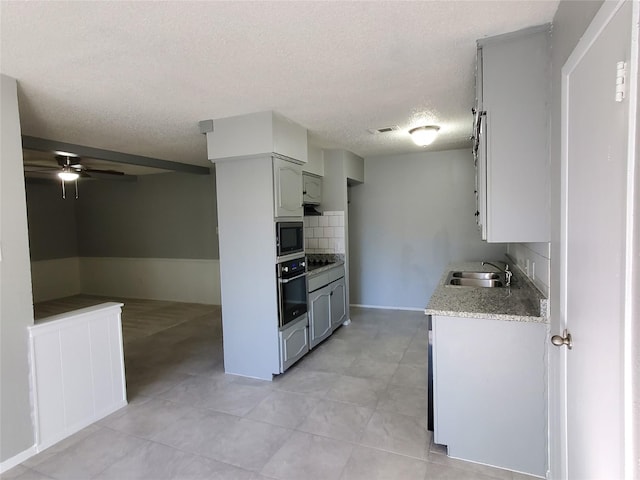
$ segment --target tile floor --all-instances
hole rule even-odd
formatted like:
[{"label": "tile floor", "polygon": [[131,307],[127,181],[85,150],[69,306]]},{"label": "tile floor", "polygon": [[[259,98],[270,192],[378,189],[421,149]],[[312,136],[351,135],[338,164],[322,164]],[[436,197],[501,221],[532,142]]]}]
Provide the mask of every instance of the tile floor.
[{"label": "tile floor", "polygon": [[[427,338],[425,317],[419,312],[351,309],[352,324],[342,328],[287,372],[269,382],[224,375],[220,308],[215,306],[126,299],[123,315],[126,373],[130,405],[35,456],[1,476],[5,479],[246,479],[311,480],[438,479],[517,480],[532,478],[506,471],[448,458],[432,441],[431,433],[425,430]],[[82,296],[37,306],[35,315],[39,318],[68,309],[70,305],[86,306],[101,299]]]}]

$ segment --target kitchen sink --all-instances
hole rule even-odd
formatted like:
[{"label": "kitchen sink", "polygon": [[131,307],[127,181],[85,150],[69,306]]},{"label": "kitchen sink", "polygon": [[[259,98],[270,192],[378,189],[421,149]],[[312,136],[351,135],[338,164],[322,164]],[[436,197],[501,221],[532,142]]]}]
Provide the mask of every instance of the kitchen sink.
[{"label": "kitchen sink", "polygon": [[500,275],[498,273],[490,272],[477,272],[459,271],[451,272],[451,278],[459,278],[480,279],[485,280],[500,279]]},{"label": "kitchen sink", "polygon": [[489,272],[475,272],[453,271],[449,273],[446,281],[446,285],[461,286],[477,287],[492,288],[503,287],[504,283],[500,279],[500,274]]}]

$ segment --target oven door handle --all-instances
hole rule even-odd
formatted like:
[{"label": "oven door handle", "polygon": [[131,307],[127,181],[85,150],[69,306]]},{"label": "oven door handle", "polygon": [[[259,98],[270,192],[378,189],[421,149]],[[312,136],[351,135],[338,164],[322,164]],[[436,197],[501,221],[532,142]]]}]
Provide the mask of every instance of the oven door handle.
[{"label": "oven door handle", "polygon": [[291,278],[285,279],[280,278],[278,279],[279,283],[284,284],[285,284],[298,279],[307,275],[307,273],[306,272]]}]

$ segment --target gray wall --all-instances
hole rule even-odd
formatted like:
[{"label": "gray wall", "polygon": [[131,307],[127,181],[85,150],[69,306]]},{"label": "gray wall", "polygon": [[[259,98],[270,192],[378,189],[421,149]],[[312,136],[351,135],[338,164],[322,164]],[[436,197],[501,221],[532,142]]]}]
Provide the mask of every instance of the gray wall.
[{"label": "gray wall", "polygon": [[2,258],[0,264],[0,463],[30,448],[34,443],[29,390],[28,357],[28,336],[27,327],[33,324],[33,317],[27,227],[27,219],[22,161],[21,138],[17,98],[17,85],[15,79],[0,74],[1,100],[0,135],[1,139],[0,176],[0,238],[2,250]]},{"label": "gray wall", "polygon": [[[346,293],[346,302],[348,307],[351,303],[351,254],[349,250],[350,234],[350,224],[348,202],[348,181],[353,180],[362,181],[364,177],[364,163],[362,158],[349,151],[332,149],[324,151],[324,175],[322,185],[322,211],[343,211],[345,224],[345,282],[347,286]],[[350,311],[347,316],[350,320]]]},{"label": "gray wall", "polygon": [[488,244],[482,241],[475,225],[474,170],[470,149],[439,152],[365,158],[365,184],[350,187],[349,224],[349,250],[351,258],[351,304],[357,304],[406,308],[424,308],[448,263],[452,261],[502,259],[506,250],[505,244]]},{"label": "gray wall", "polygon": [[74,198],[75,193],[67,191],[67,198],[63,199],[61,193],[61,186],[58,182],[27,181],[26,186],[28,224],[29,230],[29,240],[31,261],[45,260],[78,256],[78,248],[76,222],[76,206],[79,201]]},{"label": "gray wall", "polygon": [[79,186],[79,198],[75,200],[73,193],[62,200],[59,184],[29,184],[27,188],[31,257],[32,261],[73,256],[149,258],[218,259],[216,193],[214,175],[198,175],[174,173],[140,176],[136,182],[113,181],[82,181]]},{"label": "gray wall", "polygon": [[139,176],[137,182],[102,181],[90,182],[81,190],[77,208],[78,233],[79,256],[98,257],[218,259],[218,240],[215,230],[217,222],[215,175],[199,175],[170,173],[143,176]]}]

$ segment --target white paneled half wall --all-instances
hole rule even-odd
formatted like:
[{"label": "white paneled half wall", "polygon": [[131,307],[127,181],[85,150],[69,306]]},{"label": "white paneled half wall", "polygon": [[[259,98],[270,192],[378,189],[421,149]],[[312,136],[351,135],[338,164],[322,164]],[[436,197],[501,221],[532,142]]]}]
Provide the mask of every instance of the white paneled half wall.
[{"label": "white paneled half wall", "polygon": [[121,308],[123,304],[110,302],[50,317],[29,328],[31,384],[37,451],[41,451],[126,405],[126,393],[121,318]]}]

